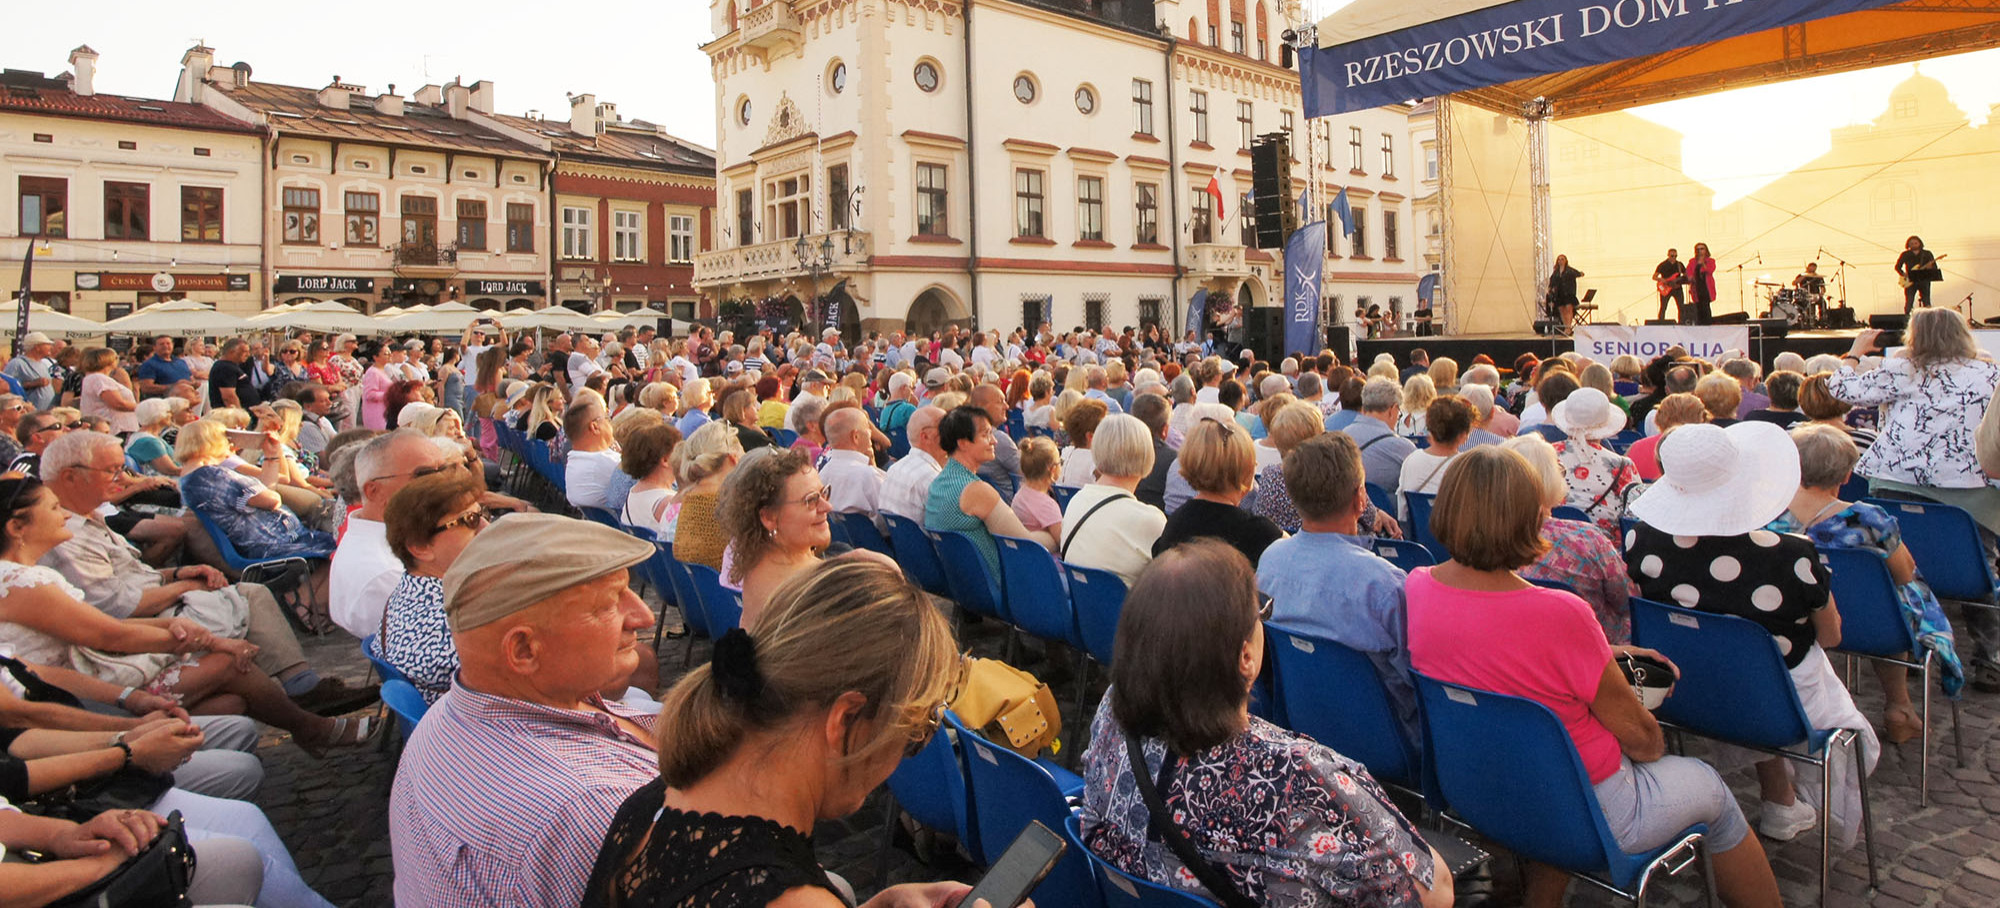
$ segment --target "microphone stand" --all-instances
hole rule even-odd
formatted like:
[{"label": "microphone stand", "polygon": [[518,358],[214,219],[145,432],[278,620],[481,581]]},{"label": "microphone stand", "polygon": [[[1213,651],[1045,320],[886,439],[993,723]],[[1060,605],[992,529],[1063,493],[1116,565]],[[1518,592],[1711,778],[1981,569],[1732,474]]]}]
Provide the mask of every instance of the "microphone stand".
[{"label": "microphone stand", "polygon": [[1840,289],[1840,308],[1849,308],[1846,295],[1847,287],[1845,273],[1850,264],[1836,254],[1822,246],[1818,252],[1835,260],[1837,264],[1837,278]]},{"label": "microphone stand", "polygon": [[1738,273],[1739,311],[1748,312],[1744,299],[1744,268],[1754,260],[1761,263],[1761,254],[1759,253],[1752,258],[1744,260],[1732,268]]}]

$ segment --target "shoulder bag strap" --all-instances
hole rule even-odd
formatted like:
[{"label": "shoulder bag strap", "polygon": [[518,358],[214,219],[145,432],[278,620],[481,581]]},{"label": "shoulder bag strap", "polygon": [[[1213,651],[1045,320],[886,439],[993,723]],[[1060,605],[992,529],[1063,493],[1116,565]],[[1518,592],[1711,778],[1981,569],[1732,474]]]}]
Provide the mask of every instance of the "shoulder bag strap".
[{"label": "shoulder bag strap", "polygon": [[[1223,873],[1202,857],[1172,818],[1148,770],[1142,747],[1136,735],[1126,734],[1126,741],[1128,754],[1135,783],[1147,807],[1149,815],[1149,830],[1167,845],[1210,894],[1229,908],[1254,908],[1255,903],[1240,892]],[[1170,751],[1162,768],[1163,773],[1173,758]]]},{"label": "shoulder bag strap", "polygon": [[1376,437],[1363,444],[1358,448],[1358,452],[1364,452],[1369,448],[1378,443],[1392,437],[1400,437],[1392,430],[1382,435]]},{"label": "shoulder bag strap", "polygon": [[1071,542],[1075,539],[1083,524],[1101,509],[1121,499],[1134,497],[1123,492],[1106,498],[1095,505],[1085,512],[1069,530],[1059,552],[1059,556],[1066,559],[1067,550]]}]

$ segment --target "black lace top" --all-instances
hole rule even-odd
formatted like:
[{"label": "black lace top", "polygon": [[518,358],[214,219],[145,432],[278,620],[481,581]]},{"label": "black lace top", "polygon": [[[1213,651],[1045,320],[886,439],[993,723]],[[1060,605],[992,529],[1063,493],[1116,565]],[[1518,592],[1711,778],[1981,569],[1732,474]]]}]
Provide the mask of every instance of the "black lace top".
[{"label": "black lace top", "polygon": [[768,819],[695,813],[664,807],[664,782],[657,778],[628,797],[612,821],[586,889],[582,908],[763,908],[790,889],[812,885],[834,892],[806,836]]}]

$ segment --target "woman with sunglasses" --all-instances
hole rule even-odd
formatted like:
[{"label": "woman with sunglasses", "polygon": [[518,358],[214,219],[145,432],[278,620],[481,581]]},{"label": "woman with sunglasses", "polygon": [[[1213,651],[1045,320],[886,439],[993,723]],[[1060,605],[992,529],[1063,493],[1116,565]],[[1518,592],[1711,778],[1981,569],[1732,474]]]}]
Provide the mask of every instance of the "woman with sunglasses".
[{"label": "woman with sunglasses", "polygon": [[[896,568],[849,555],[828,560],[794,576],[773,593],[754,636],[739,628],[717,640],[714,660],[687,673],[665,696],[657,723],[661,776],[628,797],[610,824],[582,905],[776,905],[836,908],[846,904],[814,855],[810,835],[816,823],[856,812],[907,755],[920,751],[935,733],[960,670],[955,641],[945,617]],[[960,882],[890,886],[862,908],[945,908],[970,890]]]},{"label": "woman with sunglasses", "polygon": [[391,498],[385,517],[387,543],[407,571],[387,600],[377,645],[381,659],[405,674],[429,704],[449,690],[460,661],[445,617],[442,577],[464,548],[491,519],[481,500],[481,489],[466,471],[449,471],[414,479]]}]

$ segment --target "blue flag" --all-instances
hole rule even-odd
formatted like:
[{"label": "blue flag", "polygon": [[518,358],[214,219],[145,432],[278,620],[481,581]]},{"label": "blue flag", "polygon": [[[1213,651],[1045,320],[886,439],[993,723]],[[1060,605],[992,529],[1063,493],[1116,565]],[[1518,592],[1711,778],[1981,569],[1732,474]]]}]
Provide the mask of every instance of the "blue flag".
[{"label": "blue flag", "polygon": [[1202,289],[1196,291],[1189,302],[1184,330],[1191,330],[1195,332],[1195,338],[1197,343],[1203,342],[1207,334],[1205,322],[1208,290]]},{"label": "blue flag", "polygon": [[1417,296],[1420,301],[1428,303],[1433,300],[1439,281],[1439,275],[1436,271],[1425,274],[1420,280],[1417,291]]},{"label": "blue flag", "polygon": [[1284,257],[1285,279],[1285,311],[1284,354],[1302,352],[1309,355],[1317,352],[1323,345],[1319,324],[1321,304],[1321,286],[1327,225],[1325,221],[1315,221],[1296,230],[1288,240]]},{"label": "blue flag", "polygon": [[1343,236],[1351,237],[1354,231],[1353,214],[1349,201],[1346,188],[1342,187],[1337,193],[1330,207],[1331,214],[1339,219]]}]

